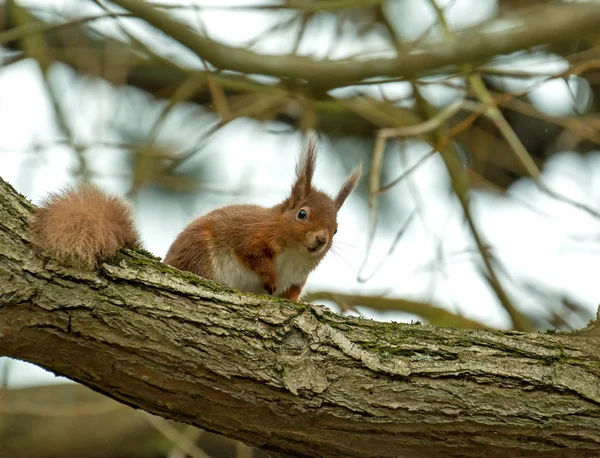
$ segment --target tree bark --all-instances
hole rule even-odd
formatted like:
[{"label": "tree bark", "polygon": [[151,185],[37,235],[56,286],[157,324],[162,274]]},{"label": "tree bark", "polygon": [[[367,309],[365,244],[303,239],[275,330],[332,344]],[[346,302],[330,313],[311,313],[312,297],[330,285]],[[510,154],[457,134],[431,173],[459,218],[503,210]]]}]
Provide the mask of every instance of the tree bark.
[{"label": "tree bark", "polygon": [[591,457],[600,454],[600,365],[597,339],[591,336],[468,330],[381,322],[341,316],[319,306],[239,293],[169,267],[138,252],[127,251],[92,273],[69,269],[35,253],[27,235],[28,219],[34,207],[0,179],[0,354],[30,362],[67,377],[130,406],[238,439],[276,457],[464,457],[547,456]]}]

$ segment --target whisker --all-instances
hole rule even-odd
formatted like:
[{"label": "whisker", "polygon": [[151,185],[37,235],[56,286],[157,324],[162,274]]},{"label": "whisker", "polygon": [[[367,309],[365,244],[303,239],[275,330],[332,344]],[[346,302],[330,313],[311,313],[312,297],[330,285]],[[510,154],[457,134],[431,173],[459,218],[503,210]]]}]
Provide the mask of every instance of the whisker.
[{"label": "whisker", "polygon": [[362,250],[362,249],[355,245],[345,241],[341,240],[337,240],[333,242],[336,244],[342,244],[350,247],[355,249]]},{"label": "whisker", "polygon": [[[367,252],[362,248],[360,248],[350,244],[345,244],[342,242],[334,241],[332,245],[332,249],[334,247],[337,249],[344,249],[351,248],[358,251],[353,252],[353,253],[357,252],[362,255],[363,255]],[[339,245],[347,245],[345,246],[341,246]]]},{"label": "whisker", "polygon": [[356,269],[335,249],[336,248],[332,246],[330,249],[330,252],[337,258],[335,259],[339,259],[345,262],[352,272],[355,274],[357,273]]},{"label": "whisker", "polygon": [[[333,254],[335,256],[340,259],[341,259],[347,264],[350,266],[350,262],[345,258],[350,257],[356,257],[351,253],[345,252],[344,250],[339,247],[332,246],[330,250]],[[354,268],[352,268],[353,272],[357,270]]]}]

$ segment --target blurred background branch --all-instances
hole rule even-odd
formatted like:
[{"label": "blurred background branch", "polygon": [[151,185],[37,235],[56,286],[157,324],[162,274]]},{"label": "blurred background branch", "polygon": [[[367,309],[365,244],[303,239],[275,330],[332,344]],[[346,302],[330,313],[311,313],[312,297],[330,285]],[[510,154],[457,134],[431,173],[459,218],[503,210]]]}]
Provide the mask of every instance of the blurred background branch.
[{"label": "blurred background branch", "polygon": [[[238,452],[237,442],[208,432],[153,416],[149,422],[150,415],[117,402],[80,385],[70,383],[2,391],[3,404],[0,411],[4,424],[0,457],[22,458],[26,457],[47,458],[53,457],[72,458],[85,456],[90,458],[103,457],[119,457],[144,458],[165,457],[169,458],[226,456],[238,458],[248,458],[247,454]],[[261,458],[266,456],[258,451],[253,451],[253,458]]]}]

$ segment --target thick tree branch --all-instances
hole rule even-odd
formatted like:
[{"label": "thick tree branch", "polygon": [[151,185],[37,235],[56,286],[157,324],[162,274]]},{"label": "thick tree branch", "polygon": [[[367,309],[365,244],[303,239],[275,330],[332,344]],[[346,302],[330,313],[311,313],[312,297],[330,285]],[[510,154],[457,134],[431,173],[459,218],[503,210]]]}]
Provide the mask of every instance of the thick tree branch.
[{"label": "thick tree branch", "polygon": [[237,293],[175,270],[136,252],[121,253],[113,263],[103,265],[96,273],[68,269],[35,254],[27,236],[28,219],[33,207],[0,179],[0,354],[32,362],[68,377],[125,404],[244,441],[277,457],[378,457],[483,456],[489,457],[522,456],[559,457],[567,446],[571,457],[591,456],[600,452],[600,354],[595,337],[461,330],[380,322],[339,316],[322,307]]},{"label": "thick tree branch", "polygon": [[[178,66],[170,61],[145,55],[127,44],[108,37],[98,37],[77,20],[66,23],[47,23],[21,8],[21,13],[27,17],[32,26],[25,29],[25,36],[31,33],[40,33],[48,48],[45,58],[67,64],[81,74],[105,79],[115,85],[127,84],[145,91],[158,98],[169,98],[189,78],[195,77],[198,82],[198,90],[189,96],[188,100],[199,104],[209,111],[214,109],[208,85],[200,83],[206,79],[205,72]],[[400,107],[389,107],[385,103],[370,101],[370,112],[383,111],[387,116],[362,116],[362,112],[369,108],[366,100],[354,98],[341,103],[334,98],[324,95],[318,99],[298,95],[302,90],[293,91],[283,87],[259,83],[243,75],[227,73],[212,74],[212,77],[223,89],[236,116],[247,116],[262,120],[276,119],[294,126],[300,124],[303,113],[310,110],[315,116],[315,127],[324,132],[372,137],[378,126],[395,126],[402,123],[414,124],[422,121],[408,109]],[[0,35],[7,37],[20,37],[16,28],[10,28],[11,24],[7,24],[8,28],[3,31],[0,24]],[[71,51],[74,43],[85,50],[86,59],[81,59],[81,54]],[[14,49],[21,49],[20,44],[7,40]],[[6,8],[0,5],[0,16],[7,16]]]},{"label": "thick tree branch", "polygon": [[467,63],[478,63],[502,54],[507,54],[539,45],[559,43],[597,33],[600,19],[600,6],[591,4],[577,5],[573,4],[548,6],[532,13],[513,17],[514,25],[501,31],[488,31],[476,29],[456,34],[456,40],[406,44],[406,53],[390,59],[348,60],[316,60],[310,57],[293,55],[263,55],[244,49],[223,45],[197,33],[185,25],[149,4],[135,0],[110,0],[168,35],[219,69],[236,71],[247,74],[259,74],[305,81],[311,86],[331,88],[349,85],[369,78],[396,77],[410,78],[431,71]]}]

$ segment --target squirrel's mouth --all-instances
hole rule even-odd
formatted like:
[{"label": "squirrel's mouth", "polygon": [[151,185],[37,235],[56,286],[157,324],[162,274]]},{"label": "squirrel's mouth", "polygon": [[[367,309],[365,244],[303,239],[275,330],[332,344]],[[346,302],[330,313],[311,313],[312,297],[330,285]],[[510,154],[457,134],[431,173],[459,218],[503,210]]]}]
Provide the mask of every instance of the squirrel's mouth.
[{"label": "squirrel's mouth", "polygon": [[323,251],[327,246],[328,239],[322,235],[318,235],[313,238],[306,241],[310,242],[305,245],[310,254],[317,254]]},{"label": "squirrel's mouth", "polygon": [[314,254],[316,254],[322,251],[326,245],[326,244],[317,243],[315,246],[312,246],[306,245],[306,247],[309,253]]}]

